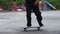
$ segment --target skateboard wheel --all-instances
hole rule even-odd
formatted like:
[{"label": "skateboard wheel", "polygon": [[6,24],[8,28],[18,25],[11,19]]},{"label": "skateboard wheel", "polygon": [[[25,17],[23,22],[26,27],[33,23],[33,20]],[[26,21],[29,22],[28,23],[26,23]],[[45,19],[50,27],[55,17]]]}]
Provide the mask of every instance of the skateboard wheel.
[{"label": "skateboard wheel", "polygon": [[26,28],[24,28],[24,31],[26,31]]},{"label": "skateboard wheel", "polygon": [[38,27],[38,31],[40,31],[40,27]]}]

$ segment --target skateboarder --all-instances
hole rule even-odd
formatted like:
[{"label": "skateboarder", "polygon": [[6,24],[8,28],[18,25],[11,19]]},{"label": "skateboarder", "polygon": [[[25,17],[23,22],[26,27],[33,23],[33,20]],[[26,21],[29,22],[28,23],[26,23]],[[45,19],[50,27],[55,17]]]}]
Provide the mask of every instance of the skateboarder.
[{"label": "skateboarder", "polygon": [[43,25],[41,21],[42,21],[41,11],[40,13],[38,5],[38,0],[25,0],[26,10],[27,22],[27,27],[31,27],[31,15],[32,9],[33,11],[36,16],[39,26],[42,27]]}]

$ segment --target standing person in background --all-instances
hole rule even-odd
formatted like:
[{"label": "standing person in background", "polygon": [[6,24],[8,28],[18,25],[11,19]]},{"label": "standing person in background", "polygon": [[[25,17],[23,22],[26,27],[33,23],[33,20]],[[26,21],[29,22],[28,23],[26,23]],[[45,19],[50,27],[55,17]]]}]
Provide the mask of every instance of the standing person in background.
[{"label": "standing person in background", "polygon": [[30,10],[34,10],[33,11],[36,16],[39,26],[42,27],[43,25],[41,21],[42,21],[42,18],[40,10],[39,12],[38,0],[25,0],[26,10],[27,22],[27,27],[31,27],[31,13],[32,11]]}]

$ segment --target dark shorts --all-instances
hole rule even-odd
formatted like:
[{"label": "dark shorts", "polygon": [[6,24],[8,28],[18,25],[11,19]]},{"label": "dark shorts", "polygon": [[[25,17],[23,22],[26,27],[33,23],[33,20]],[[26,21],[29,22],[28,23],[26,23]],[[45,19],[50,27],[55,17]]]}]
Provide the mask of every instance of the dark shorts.
[{"label": "dark shorts", "polygon": [[25,3],[33,3],[37,0],[25,0]]}]

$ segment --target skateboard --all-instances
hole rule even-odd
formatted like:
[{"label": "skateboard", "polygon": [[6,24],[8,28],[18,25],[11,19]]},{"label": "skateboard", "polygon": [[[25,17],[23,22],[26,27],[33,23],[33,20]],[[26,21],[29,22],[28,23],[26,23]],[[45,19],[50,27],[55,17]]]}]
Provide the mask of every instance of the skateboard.
[{"label": "skateboard", "polygon": [[40,27],[25,27],[24,30],[25,31],[29,28],[37,28],[38,31],[40,31]]}]

